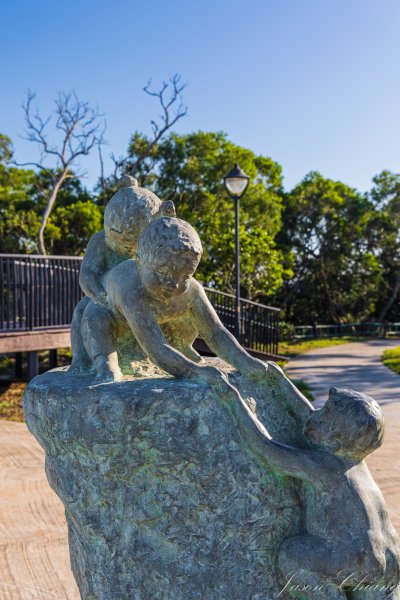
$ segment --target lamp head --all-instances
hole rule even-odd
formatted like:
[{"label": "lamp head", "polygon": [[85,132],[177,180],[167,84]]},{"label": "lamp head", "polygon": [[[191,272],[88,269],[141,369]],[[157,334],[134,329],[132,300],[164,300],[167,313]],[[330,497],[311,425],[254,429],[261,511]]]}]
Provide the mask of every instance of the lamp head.
[{"label": "lamp head", "polygon": [[249,176],[242,170],[237,163],[230,172],[224,177],[224,181],[225,187],[231,197],[238,198],[243,196],[248,186],[249,180]]}]

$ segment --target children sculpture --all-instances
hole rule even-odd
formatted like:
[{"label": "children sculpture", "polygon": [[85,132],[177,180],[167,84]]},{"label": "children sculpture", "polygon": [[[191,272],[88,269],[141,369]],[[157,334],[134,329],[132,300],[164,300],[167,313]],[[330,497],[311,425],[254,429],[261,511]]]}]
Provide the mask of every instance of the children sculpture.
[{"label": "children sculpture", "polygon": [[[274,363],[265,363],[250,356],[220,322],[202,287],[194,278],[202,251],[200,239],[190,224],[173,217],[162,217],[152,221],[153,212],[149,211],[148,222],[140,233],[136,258],[125,258],[136,250],[129,240],[123,243],[125,253],[118,254],[121,231],[116,231],[117,247],[106,267],[97,271],[97,294],[88,289],[94,298],[85,307],[79,330],[86,355],[94,365],[100,382],[119,381],[129,369],[129,363],[146,357],[166,372],[176,377],[199,380],[214,386],[220,400],[227,402],[243,441],[266,468],[299,481],[304,532],[285,540],[277,550],[277,563],[282,579],[282,592],[295,598],[332,600],[400,598],[399,581],[399,542],[389,520],[384,500],[363,459],[381,444],[383,436],[383,419],[379,406],[370,397],[347,390],[332,389],[327,402],[321,410],[313,409]],[[191,345],[199,334],[216,354],[247,377],[266,386],[276,377],[280,378],[287,409],[300,415],[299,422],[304,422],[304,447],[292,447],[274,441],[238,392],[219,369],[204,364]]]},{"label": "children sculpture", "polygon": [[163,370],[177,377],[210,379],[214,383],[222,377],[217,368],[201,365],[201,358],[191,345],[197,336],[201,336],[215,353],[240,371],[252,377],[262,377],[268,369],[263,362],[250,356],[222,324],[210,303],[202,287],[193,277],[201,256],[202,248],[198,235],[188,223],[176,218],[164,217],[147,224],[139,239],[136,259],[124,261],[110,270],[103,278],[109,309],[100,316],[100,308],[93,304],[86,308],[82,323],[82,330],[87,352],[96,366],[98,379],[102,381],[113,381],[122,379],[119,358],[126,363],[126,354],[132,360],[148,357]]},{"label": "children sculpture", "polygon": [[163,202],[153,193],[149,190],[139,187],[136,179],[127,175],[118,180],[118,191],[106,206],[104,218],[104,229],[92,236],[88,244],[82,263],[79,281],[85,296],[78,304],[74,312],[71,327],[71,340],[73,359],[70,370],[74,372],[84,372],[93,368],[93,364],[85,349],[81,333],[81,325],[84,312],[89,303],[92,302],[91,313],[93,317],[98,313],[98,317],[102,318],[107,308],[107,296],[102,281],[104,275],[114,266],[125,260],[135,256],[138,238],[145,225],[153,219],[162,216],[175,216],[175,208],[171,201]]},{"label": "children sculpture", "polygon": [[297,478],[302,484],[302,497],[304,520],[304,533],[285,540],[279,549],[277,560],[282,577],[282,591],[296,598],[339,600],[348,598],[369,600],[400,599],[399,580],[400,545],[397,535],[390,522],[384,499],[363,458],[380,446],[383,439],[383,416],[379,405],[370,397],[350,390],[331,388],[328,400],[322,409],[311,412],[305,424],[305,434],[314,445],[312,451],[296,448],[275,442],[234,389],[225,395],[240,430],[249,442],[256,455],[269,467],[285,476]]}]

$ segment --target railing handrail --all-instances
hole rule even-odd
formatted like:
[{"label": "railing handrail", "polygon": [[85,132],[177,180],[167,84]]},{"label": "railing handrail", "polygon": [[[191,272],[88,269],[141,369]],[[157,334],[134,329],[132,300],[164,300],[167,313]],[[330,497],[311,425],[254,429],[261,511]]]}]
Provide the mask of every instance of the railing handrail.
[{"label": "railing handrail", "polygon": [[83,256],[53,255],[30,254],[14,254],[0,253],[0,258],[23,258],[25,259],[30,258],[34,258],[39,259],[37,258],[48,259],[57,259],[74,260],[78,260],[83,261]]},{"label": "railing handrail", "polygon": [[329,324],[293,325],[294,337],[297,339],[328,339],[332,337],[341,337],[350,335],[367,336],[380,336],[393,335],[399,333],[400,323],[396,322],[372,320],[338,324]]},{"label": "railing handrail", "polygon": [[[79,256],[55,255],[27,254],[6,254],[0,253],[0,258],[31,258],[40,259],[38,258],[47,259],[62,259],[69,260],[74,259],[82,261],[83,257]],[[241,302],[243,302],[257,306],[266,309],[278,312],[282,310],[279,308],[263,304],[246,298],[240,297]],[[233,294],[226,293],[211,287],[203,286],[205,290],[214,293],[228,297],[235,298]]]},{"label": "railing handrail", "polygon": [[400,322],[392,321],[381,321],[376,320],[372,321],[358,321],[346,323],[336,324],[331,324],[299,325],[294,325],[294,329],[311,329],[309,330],[318,329],[338,328],[337,329],[343,328],[363,326],[374,325],[374,326],[389,325],[395,325],[400,324]]},{"label": "railing handrail", "polygon": [[[29,331],[66,327],[71,323],[73,311],[83,294],[79,285],[79,274],[82,257],[32,254],[11,254],[0,254],[0,332]],[[279,329],[279,308],[266,305],[241,297],[242,310],[240,316],[243,344],[248,350],[277,356]],[[225,326],[231,331],[235,330],[236,316],[234,295],[208,287],[204,288],[211,302]]]},{"label": "railing handrail", "polygon": [[[270,306],[250,300],[249,299],[240,297],[241,302],[245,302],[254,305],[273,311],[279,312],[282,310],[279,308]],[[232,294],[226,293],[227,292],[222,292],[213,288],[203,286],[205,290],[211,292],[231,298],[235,298],[236,297]]]}]

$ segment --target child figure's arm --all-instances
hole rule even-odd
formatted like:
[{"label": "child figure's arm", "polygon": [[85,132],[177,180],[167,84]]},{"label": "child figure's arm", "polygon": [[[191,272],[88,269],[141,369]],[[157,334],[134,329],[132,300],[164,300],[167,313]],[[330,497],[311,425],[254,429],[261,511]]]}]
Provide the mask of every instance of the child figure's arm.
[{"label": "child figure's arm", "polygon": [[200,334],[215,354],[246,375],[262,381],[267,385],[274,385],[275,381],[279,381],[279,393],[283,395],[282,401],[295,410],[299,417],[305,419],[313,409],[312,405],[288,379],[278,365],[270,362],[266,365],[261,361],[250,356],[240,345],[231,333],[225,328],[211,304],[203,288],[197,281],[193,279],[194,298],[192,309],[195,322]]},{"label": "child figure's arm", "polygon": [[192,281],[194,297],[192,304],[192,314],[200,335],[216,355],[221,358],[241,372],[251,376],[259,376],[263,377],[267,371],[267,366],[261,361],[249,355],[241,346],[233,335],[225,328],[207,297],[203,288],[194,278]]},{"label": "child figure's arm", "polygon": [[187,358],[179,351],[169,345],[148,304],[148,299],[142,297],[138,294],[132,294],[128,276],[125,280],[127,284],[125,291],[122,281],[118,290],[118,308],[127,320],[134,335],[143,350],[152,361],[168,373],[179,378],[197,378],[205,380],[212,384],[228,385],[222,373],[216,368],[209,366],[202,366]]},{"label": "child figure's arm", "polygon": [[306,451],[279,443],[273,440],[263,425],[241,397],[235,388],[231,387],[227,392],[223,394],[223,398],[227,402],[236,422],[236,425],[241,435],[250,445],[252,449],[262,461],[268,464],[269,466],[285,475],[312,482],[319,477],[323,469],[321,462],[317,460],[313,456],[313,451]]},{"label": "child figure's arm", "polygon": [[102,278],[106,271],[106,248],[104,231],[100,231],[92,236],[89,241],[82,263],[79,276],[79,281],[81,288],[86,296],[95,301],[99,301],[99,304],[106,297],[106,293],[102,283]]}]

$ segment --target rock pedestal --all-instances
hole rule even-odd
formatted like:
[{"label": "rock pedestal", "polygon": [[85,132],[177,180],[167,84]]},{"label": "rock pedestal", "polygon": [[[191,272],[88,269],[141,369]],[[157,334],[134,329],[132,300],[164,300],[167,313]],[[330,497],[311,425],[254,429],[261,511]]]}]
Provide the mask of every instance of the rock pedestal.
[{"label": "rock pedestal", "polygon": [[[28,387],[24,397],[24,408],[27,425],[45,450],[47,476],[52,487],[64,503],[68,525],[72,569],[84,600],[270,600],[283,588],[274,564],[281,540],[300,531],[300,509],[295,481],[267,470],[252,453],[246,439],[241,438],[228,408],[205,386],[167,377],[98,384],[89,376],[72,376],[61,368],[35,378]],[[287,413],[281,419],[278,402],[270,406],[271,422],[265,424],[279,436],[279,423],[289,431]],[[287,441],[282,428],[281,441]]]}]

